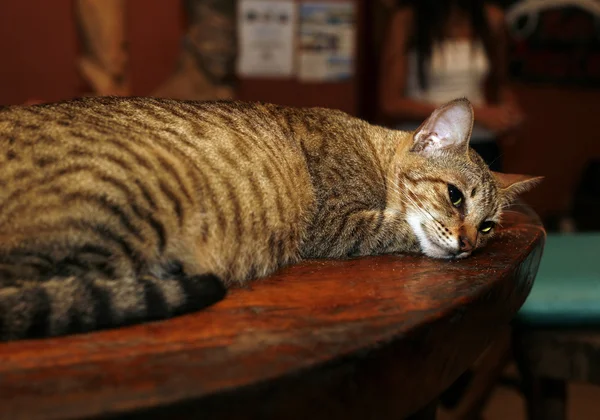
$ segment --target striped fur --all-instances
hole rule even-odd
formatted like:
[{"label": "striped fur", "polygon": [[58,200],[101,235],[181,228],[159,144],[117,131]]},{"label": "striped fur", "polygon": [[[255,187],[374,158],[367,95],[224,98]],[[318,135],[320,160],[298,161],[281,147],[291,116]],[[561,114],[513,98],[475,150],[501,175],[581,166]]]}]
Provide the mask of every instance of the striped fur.
[{"label": "striped fur", "polygon": [[469,186],[472,221],[479,223],[485,213],[499,219],[502,203],[499,185],[477,155],[449,153],[435,159],[408,151],[414,135],[373,126],[338,111],[322,109],[296,109],[267,104],[234,102],[187,102],[147,98],[86,98],[66,102],[25,107],[7,107],[0,110],[0,340],[53,336],[162,319],[203,308],[223,298],[227,287],[270,274],[278,268],[307,257],[334,258],[392,252],[423,252],[419,237],[407,218],[415,203],[438,215],[441,234],[448,235],[471,216],[457,214],[447,203],[447,182]]}]

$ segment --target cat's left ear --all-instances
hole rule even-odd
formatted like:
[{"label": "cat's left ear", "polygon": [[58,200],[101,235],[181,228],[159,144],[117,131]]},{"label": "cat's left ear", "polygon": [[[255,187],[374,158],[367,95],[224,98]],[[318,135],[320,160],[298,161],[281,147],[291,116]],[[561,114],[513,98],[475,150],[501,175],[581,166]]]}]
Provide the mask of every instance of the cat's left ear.
[{"label": "cat's left ear", "polygon": [[415,132],[413,138],[413,144],[411,151],[429,156],[443,150],[453,151],[461,153],[467,153],[468,149],[468,145],[472,130],[474,117],[471,103],[465,98],[461,98],[450,102],[436,109],[430,116]]},{"label": "cat's left ear", "polygon": [[497,184],[501,191],[501,193],[511,201],[518,195],[531,189],[543,180],[544,176],[533,176],[517,174],[510,174],[495,172],[491,171],[492,174]]}]

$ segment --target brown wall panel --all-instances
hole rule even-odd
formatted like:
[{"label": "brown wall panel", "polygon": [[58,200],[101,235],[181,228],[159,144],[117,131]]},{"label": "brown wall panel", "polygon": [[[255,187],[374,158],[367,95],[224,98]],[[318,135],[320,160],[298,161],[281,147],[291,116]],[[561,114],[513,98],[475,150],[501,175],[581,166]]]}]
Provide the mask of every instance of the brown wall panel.
[{"label": "brown wall panel", "polygon": [[6,0],[0,2],[0,105],[23,103],[31,98],[51,101],[79,95],[84,90],[84,85],[77,72],[76,61],[78,47],[73,5],[71,0],[30,0],[24,1]]},{"label": "brown wall panel", "polygon": [[127,21],[129,38],[130,56],[130,72],[133,95],[149,95],[164,81],[171,75],[176,68],[182,37],[184,33],[184,11],[180,1],[150,0],[128,0]]}]

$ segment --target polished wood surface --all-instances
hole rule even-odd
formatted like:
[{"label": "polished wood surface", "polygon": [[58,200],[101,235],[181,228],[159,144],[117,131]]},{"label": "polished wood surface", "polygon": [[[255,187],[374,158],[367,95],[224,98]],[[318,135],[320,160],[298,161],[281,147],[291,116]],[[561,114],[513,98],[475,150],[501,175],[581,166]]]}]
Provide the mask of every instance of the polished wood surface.
[{"label": "polished wood surface", "polygon": [[502,227],[487,247],[462,261],[440,261],[418,256],[381,256],[342,261],[308,261],[286,269],[269,278],[255,282],[247,289],[233,290],[223,302],[201,312],[165,321],[88,334],[52,339],[5,343],[0,345],[0,419],[64,419],[109,416],[136,419],[162,418],[243,419],[367,419],[402,418],[427,405],[475,360],[520,307],[534,282],[546,235],[536,216],[525,207],[509,209]]}]

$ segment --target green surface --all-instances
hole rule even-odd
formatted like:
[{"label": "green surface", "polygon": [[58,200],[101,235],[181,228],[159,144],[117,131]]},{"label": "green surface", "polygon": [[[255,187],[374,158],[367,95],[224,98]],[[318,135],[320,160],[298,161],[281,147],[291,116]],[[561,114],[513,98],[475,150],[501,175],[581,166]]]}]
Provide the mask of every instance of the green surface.
[{"label": "green surface", "polygon": [[530,295],[518,314],[516,319],[522,324],[548,327],[600,325],[600,232],[598,233],[572,234],[556,234],[548,235],[539,270]]}]

